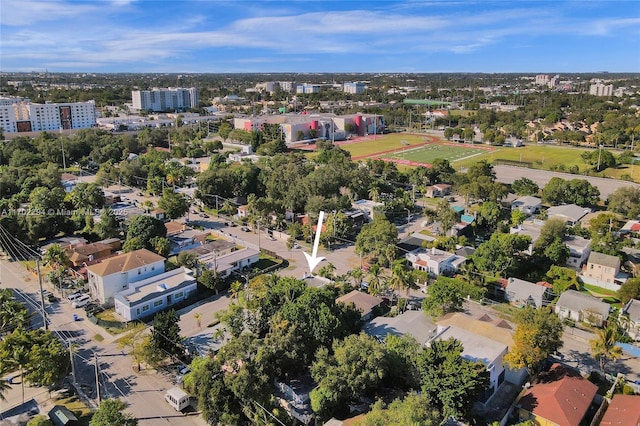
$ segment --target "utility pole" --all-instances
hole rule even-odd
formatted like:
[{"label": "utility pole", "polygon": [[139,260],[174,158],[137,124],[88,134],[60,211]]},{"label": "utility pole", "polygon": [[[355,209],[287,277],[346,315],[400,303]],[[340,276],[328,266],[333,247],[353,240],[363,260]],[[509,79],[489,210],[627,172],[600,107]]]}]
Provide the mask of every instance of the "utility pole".
[{"label": "utility pole", "polygon": [[75,387],[77,381],[76,377],[76,373],[74,364],[73,349],[74,351],[73,345],[70,341],[69,343],[69,352],[71,365],[72,377],[72,385]]},{"label": "utility pole", "polygon": [[43,318],[44,330],[46,331],[48,328],[46,312],[45,307],[43,290],[42,283],[42,279],[40,271],[39,259],[37,257],[36,259],[36,268],[37,272],[40,291],[40,298],[42,314]]},{"label": "utility pole", "polygon": [[99,370],[97,353],[94,352],[95,370],[96,387],[96,391],[98,403],[99,406],[101,402],[100,388],[99,379]]}]

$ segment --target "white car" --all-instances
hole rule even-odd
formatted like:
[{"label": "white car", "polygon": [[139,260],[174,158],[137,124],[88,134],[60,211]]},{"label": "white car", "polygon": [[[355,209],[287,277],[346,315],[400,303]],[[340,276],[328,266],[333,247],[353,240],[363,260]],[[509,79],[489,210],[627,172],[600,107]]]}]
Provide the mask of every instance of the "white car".
[{"label": "white car", "polygon": [[75,301],[77,299],[82,296],[82,293],[79,293],[75,292],[77,293],[72,293],[67,296],[68,301],[71,302]]},{"label": "white car", "polygon": [[77,308],[82,307],[86,305],[91,301],[91,297],[87,294],[84,294],[73,301],[72,306],[73,308]]}]

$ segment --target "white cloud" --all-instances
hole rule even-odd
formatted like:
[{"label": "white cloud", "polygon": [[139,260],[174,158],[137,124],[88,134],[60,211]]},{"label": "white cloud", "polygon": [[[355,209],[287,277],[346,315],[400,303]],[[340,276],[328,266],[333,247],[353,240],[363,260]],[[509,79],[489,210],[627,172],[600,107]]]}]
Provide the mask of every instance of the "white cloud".
[{"label": "white cloud", "polygon": [[57,1],[19,0],[2,0],[2,12],[0,15],[0,24],[8,26],[29,26],[43,22],[50,21],[62,21],[69,25],[73,24],[75,19],[97,12],[101,9],[99,4],[94,5],[80,4]]}]

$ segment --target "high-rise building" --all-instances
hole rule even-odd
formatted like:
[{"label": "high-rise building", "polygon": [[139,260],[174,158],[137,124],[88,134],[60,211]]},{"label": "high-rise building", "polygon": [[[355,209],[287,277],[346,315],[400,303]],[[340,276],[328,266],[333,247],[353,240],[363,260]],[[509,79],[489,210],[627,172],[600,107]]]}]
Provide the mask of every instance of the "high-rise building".
[{"label": "high-rise building", "polygon": [[320,89],[320,85],[308,84],[307,83],[300,85],[296,86],[296,93],[300,94],[304,94],[319,93]]},{"label": "high-rise building", "polygon": [[608,97],[612,96],[613,92],[613,86],[612,84],[606,85],[602,83],[598,83],[590,85],[590,89],[589,91],[590,95],[600,96],[604,97]]},{"label": "high-rise building", "polygon": [[156,112],[173,111],[183,111],[192,108],[198,108],[198,103],[197,88],[175,88],[144,90],[132,91],[132,103],[135,110]]},{"label": "high-rise building", "polygon": [[344,83],[343,88],[344,93],[360,94],[364,93],[365,89],[365,84],[361,82],[347,82],[349,83]]},{"label": "high-rise building", "polygon": [[549,80],[549,75],[545,75],[547,74],[543,75],[536,75],[535,82],[536,85],[545,86],[548,84]]},{"label": "high-rise building", "polygon": [[0,125],[4,132],[10,133],[15,132],[50,131],[90,128],[96,126],[96,110],[94,101],[61,103],[49,103],[41,104],[28,102],[20,98],[1,98],[0,103]]}]

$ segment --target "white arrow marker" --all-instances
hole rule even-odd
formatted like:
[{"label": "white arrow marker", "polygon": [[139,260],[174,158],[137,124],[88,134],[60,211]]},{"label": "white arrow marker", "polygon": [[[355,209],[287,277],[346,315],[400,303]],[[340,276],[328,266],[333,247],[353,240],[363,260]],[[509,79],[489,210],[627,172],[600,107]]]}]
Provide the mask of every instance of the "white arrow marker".
[{"label": "white arrow marker", "polygon": [[323,219],[324,215],[324,211],[320,211],[318,221],[312,253],[310,256],[307,252],[303,252],[307,260],[309,265],[310,273],[312,273],[315,268],[321,261],[325,259],[324,257],[317,257],[318,248],[321,232]]}]

